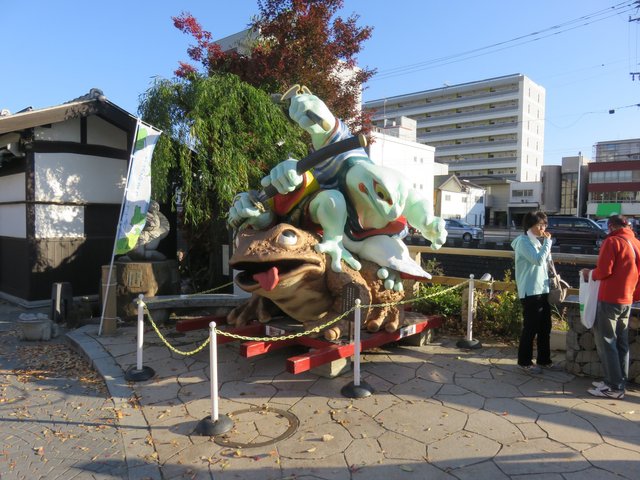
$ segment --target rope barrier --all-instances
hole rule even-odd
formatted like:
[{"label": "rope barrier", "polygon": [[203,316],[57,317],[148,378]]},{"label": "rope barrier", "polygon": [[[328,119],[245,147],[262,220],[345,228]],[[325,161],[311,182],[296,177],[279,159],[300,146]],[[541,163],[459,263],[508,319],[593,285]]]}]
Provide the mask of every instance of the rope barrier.
[{"label": "rope barrier", "polygon": [[[228,282],[228,283],[200,292],[192,294],[183,294],[178,297],[182,300],[188,299],[190,297],[194,297],[198,295],[208,294],[227,287],[233,285],[233,282]],[[152,297],[154,304],[158,304],[171,302],[175,301],[175,296],[172,296],[172,298],[164,298]]]},{"label": "rope barrier", "polygon": [[[273,342],[289,340],[309,335],[318,333],[343,319],[353,312],[357,308],[354,306],[339,316],[321,325],[315,327],[311,329],[296,333],[277,337],[254,337],[241,335],[216,329],[217,334],[238,340],[247,341],[268,341]],[[148,317],[152,327],[160,339],[169,349],[175,353],[186,356],[194,355],[206,348],[210,341],[210,336],[198,347],[190,351],[183,351],[178,349],[171,345],[161,332],[153,320],[149,310],[143,301],[144,312]],[[360,308],[376,308],[407,304],[441,295],[462,287],[470,283],[469,279],[458,284],[428,295],[401,301],[378,304],[360,305]],[[225,287],[224,285],[215,289],[219,289]]]},{"label": "rope barrier", "polygon": [[179,350],[169,343],[163,335],[153,320],[149,311],[145,303],[144,308],[145,312],[148,317],[152,327],[160,339],[169,349],[175,353],[186,356],[190,356],[198,353],[204,349],[208,345],[210,341],[210,337],[209,336],[200,346],[193,350],[189,351],[183,351]]}]

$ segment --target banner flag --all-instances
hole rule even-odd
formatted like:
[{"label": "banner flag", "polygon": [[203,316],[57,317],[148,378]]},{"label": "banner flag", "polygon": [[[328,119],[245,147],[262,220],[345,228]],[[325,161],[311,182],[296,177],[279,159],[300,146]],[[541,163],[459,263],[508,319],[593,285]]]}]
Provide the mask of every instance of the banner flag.
[{"label": "banner flag", "polygon": [[118,226],[115,254],[120,255],[128,252],[135,247],[146,221],[146,215],[149,208],[151,193],[151,159],[156,144],[162,132],[142,123],[138,120],[137,131],[129,171],[125,187],[125,198]]}]

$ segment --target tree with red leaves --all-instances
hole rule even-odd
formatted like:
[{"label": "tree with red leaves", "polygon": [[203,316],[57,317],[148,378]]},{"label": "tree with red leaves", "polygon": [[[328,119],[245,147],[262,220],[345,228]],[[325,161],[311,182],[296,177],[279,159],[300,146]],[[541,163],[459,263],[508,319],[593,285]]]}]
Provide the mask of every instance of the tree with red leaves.
[{"label": "tree with red leaves", "polygon": [[[188,55],[193,61],[201,64],[205,74],[210,76],[222,72],[236,74],[244,81],[269,93],[282,93],[293,84],[304,84],[325,102],[336,116],[346,120],[355,132],[367,132],[370,128],[370,117],[360,109],[362,85],[375,74],[375,70],[356,66],[356,56],[361,50],[363,42],[370,37],[373,28],[357,26],[358,15],[352,14],[346,19],[337,15],[343,4],[343,0],[257,0],[260,13],[251,23],[247,38],[252,39],[247,52],[223,51],[219,45],[212,40],[212,34],[204,30],[192,15],[185,13],[173,18],[175,27],[195,38],[196,43],[188,49]],[[176,73],[180,77],[186,77],[198,71],[193,65],[182,63]]]},{"label": "tree with red leaves", "polygon": [[197,292],[217,285],[223,276],[222,245],[228,244],[225,214],[236,193],[261,188],[260,178],[288,155],[301,159],[307,151],[304,139],[305,132],[289,121],[279,106],[273,103],[269,94],[282,93],[295,83],[305,85],[326,102],[337,117],[351,121],[352,129],[362,131],[363,119],[359,112],[361,85],[375,73],[371,70],[356,68],[356,55],[371,32],[370,27],[360,28],[356,25],[358,17],[353,15],[345,20],[337,16],[343,0],[258,0],[260,15],[251,24],[253,39],[246,53],[235,51],[225,52],[200,25],[194,17],[185,13],[173,19],[176,27],[193,37],[196,42],[187,51],[196,66],[182,63],[175,79],[157,81],[141,98],[139,113],[143,119],[164,131],[154,151],[152,170],[153,197],[160,201],[170,201],[175,205],[179,199],[182,211],[182,229],[189,240],[189,249],[183,262]]}]

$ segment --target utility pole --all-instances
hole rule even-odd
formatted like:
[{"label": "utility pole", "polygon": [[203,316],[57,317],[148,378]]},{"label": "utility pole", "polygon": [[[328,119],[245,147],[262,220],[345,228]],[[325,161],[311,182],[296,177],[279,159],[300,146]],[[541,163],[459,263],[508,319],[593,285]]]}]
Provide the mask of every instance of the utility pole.
[{"label": "utility pole", "polygon": [[[640,72],[630,72],[631,77],[632,81],[636,81],[636,75],[640,81]],[[640,22],[640,17],[633,18],[629,15],[629,22]],[[639,9],[640,7],[640,0],[637,0],[635,3]]]}]

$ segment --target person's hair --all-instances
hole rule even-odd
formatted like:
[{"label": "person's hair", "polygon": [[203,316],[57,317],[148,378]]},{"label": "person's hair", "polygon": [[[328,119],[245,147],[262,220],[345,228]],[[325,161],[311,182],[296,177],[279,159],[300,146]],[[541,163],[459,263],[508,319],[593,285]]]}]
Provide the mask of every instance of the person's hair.
[{"label": "person's hair", "polygon": [[629,226],[629,224],[625,216],[617,214],[618,215],[613,215],[608,218],[608,222],[607,222],[610,227],[617,228],[615,229]]},{"label": "person's hair", "polygon": [[541,222],[547,224],[547,217],[545,213],[541,211],[536,211],[532,212],[529,212],[524,216],[523,221],[523,228],[525,233],[532,227]]}]

